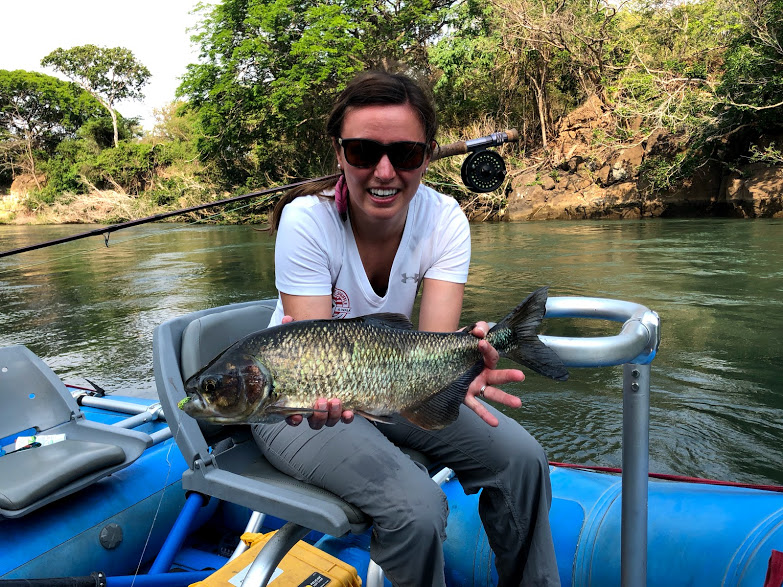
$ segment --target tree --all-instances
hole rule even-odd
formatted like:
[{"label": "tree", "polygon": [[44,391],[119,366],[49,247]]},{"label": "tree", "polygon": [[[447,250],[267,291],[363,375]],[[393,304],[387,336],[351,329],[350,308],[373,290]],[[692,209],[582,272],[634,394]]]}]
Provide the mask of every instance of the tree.
[{"label": "tree", "polygon": [[505,50],[514,57],[511,61],[521,75],[516,83],[532,85],[541,128],[542,145],[547,147],[547,129],[552,123],[551,91],[559,85],[584,96],[594,93],[602,95],[612,51],[619,38],[614,26],[618,8],[606,0],[490,0]]},{"label": "tree", "polygon": [[59,143],[65,139],[74,138],[79,128],[89,120],[100,116],[102,109],[94,99],[75,84],[44,74],[19,70],[14,71],[0,70],[0,148],[4,167],[19,168],[33,175],[37,184],[36,161],[41,156],[51,156]]},{"label": "tree", "polygon": [[189,66],[178,92],[200,115],[204,136],[199,143],[203,157],[217,166],[229,185],[243,184],[250,178],[285,179],[286,170],[296,169],[299,176],[323,169],[329,148],[322,139],[324,119],[335,95],[357,71],[369,68],[399,68],[418,75],[426,75],[429,70],[427,44],[440,33],[448,18],[447,8],[453,0],[412,0],[405,2],[378,2],[374,0],[226,0],[208,8],[194,40],[201,46],[201,63]]},{"label": "tree", "polygon": [[114,105],[124,99],[143,99],[141,88],[148,83],[152,73],[134,57],[133,52],[123,47],[105,48],[89,44],[68,49],[58,48],[43,59],[40,64],[45,67],[49,66],[76,82],[97,99],[110,113],[114,130],[114,146],[119,145],[117,117]]},{"label": "tree", "polygon": [[725,71],[719,91],[737,121],[760,118],[765,122],[779,124],[783,110],[783,0],[746,0],[741,3],[745,32],[734,39],[727,53]]}]

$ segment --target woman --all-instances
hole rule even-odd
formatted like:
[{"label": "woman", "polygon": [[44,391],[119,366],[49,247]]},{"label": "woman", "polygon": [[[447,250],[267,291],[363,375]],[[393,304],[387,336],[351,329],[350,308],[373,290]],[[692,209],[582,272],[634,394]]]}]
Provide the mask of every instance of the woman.
[{"label": "woman", "polygon": [[[314,184],[289,195],[277,206],[271,222],[278,231],[276,243],[276,284],[281,296],[269,326],[294,319],[345,318],[380,312],[398,312],[410,317],[417,292],[422,289],[418,329],[444,332],[457,330],[470,257],[469,223],[455,201],[420,184],[435,146],[436,114],[429,96],[409,77],[369,71],[355,78],[340,95],[326,124],[342,175],[335,185]],[[501,585],[560,585],[548,517],[551,494],[546,456],[540,446],[521,426],[478,398],[482,397],[516,408],[522,401],[492,386],[525,379],[520,370],[495,370],[499,354],[485,341],[479,342],[486,367],[471,384],[456,422],[440,431],[426,431],[399,417],[394,424],[374,424],[343,409],[336,398],[319,399],[307,426],[299,426],[301,415],[279,424],[253,426],[257,444],[273,465],[300,480],[325,488],[360,508],[374,520],[370,554],[395,586],[445,585],[443,551],[448,505],[442,491],[419,466],[400,451],[399,445],[415,449],[453,469],[467,493],[481,492],[479,512],[495,556]],[[471,333],[482,339],[488,330],[486,322],[479,322]]]}]

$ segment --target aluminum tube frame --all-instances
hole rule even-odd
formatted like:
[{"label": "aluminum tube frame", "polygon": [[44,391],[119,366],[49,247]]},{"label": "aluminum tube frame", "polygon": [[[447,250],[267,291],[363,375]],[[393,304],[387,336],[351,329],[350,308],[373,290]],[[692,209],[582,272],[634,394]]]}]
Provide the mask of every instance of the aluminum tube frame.
[{"label": "aluminum tube frame", "polygon": [[650,367],[660,344],[660,319],[656,313],[641,305],[623,301],[598,298],[556,297],[547,299],[546,318],[587,318],[624,322],[620,332],[617,336],[584,338],[539,336],[541,340],[556,352],[568,367],[591,367],[623,365],[623,407],[621,537],[621,584],[625,587],[642,587],[646,586],[647,560],[649,438]]},{"label": "aluminum tube frame", "polygon": [[143,412],[129,417],[113,424],[115,426],[130,429],[132,429],[145,423],[157,420],[162,419],[163,413],[160,404],[154,404]]},{"label": "aluminum tube frame", "polygon": [[147,574],[153,575],[161,573],[167,573],[170,569],[175,557],[188,535],[193,522],[199,510],[206,502],[210,498],[194,492],[189,494],[184,505],[150,569]]},{"label": "aluminum tube frame", "polygon": [[641,305],[624,301],[598,298],[576,297],[556,297],[547,299],[546,318],[577,318],[600,319],[624,323],[618,335],[605,337],[557,337],[540,335],[540,339],[558,354],[566,366],[577,367],[599,367],[632,363],[647,364],[653,360],[660,342],[660,320],[656,313]]},{"label": "aluminum tube frame", "polygon": [[[81,392],[72,394],[78,400],[81,405],[109,410],[130,414],[141,414],[149,410],[151,406],[143,404],[138,404],[133,402],[113,399],[105,397],[95,397]],[[162,414],[161,409],[161,419],[165,419]],[[160,404],[153,404],[159,407]]]},{"label": "aluminum tube frame", "polygon": [[[254,511],[250,517],[243,533],[257,533],[261,529],[266,516],[266,514],[260,512]],[[247,544],[242,540],[241,539],[228,561],[231,562],[245,552],[248,548]]]},{"label": "aluminum tube frame", "polygon": [[306,536],[310,531],[309,529],[289,521],[271,537],[258,554],[250,566],[243,582],[243,587],[266,587],[277,566],[283,558],[297,542]]},{"label": "aluminum tube frame", "polygon": [[623,426],[622,459],[621,546],[621,585],[626,587],[646,586],[647,563],[648,492],[649,440],[650,365],[626,364],[623,367]]}]

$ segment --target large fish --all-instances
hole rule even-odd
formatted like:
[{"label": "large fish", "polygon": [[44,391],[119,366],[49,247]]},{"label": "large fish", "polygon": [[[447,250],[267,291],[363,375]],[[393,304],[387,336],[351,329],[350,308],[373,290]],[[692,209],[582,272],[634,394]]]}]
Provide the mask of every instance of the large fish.
[{"label": "large fish", "polygon": [[[343,407],[371,419],[383,421],[396,412],[424,429],[441,429],[455,420],[470,384],[485,366],[478,347],[479,339],[467,332],[439,333],[416,331],[406,316],[395,314],[375,314],[353,319],[299,321],[269,328],[250,335],[232,345],[186,382],[187,397],[180,402],[180,408],[193,417],[219,424],[270,422],[295,414],[311,415],[317,398],[340,398]],[[533,293],[488,332],[486,339],[500,354],[553,379],[566,380],[568,373],[560,358],[538,339],[536,331],[544,316],[548,290],[544,286]]]}]

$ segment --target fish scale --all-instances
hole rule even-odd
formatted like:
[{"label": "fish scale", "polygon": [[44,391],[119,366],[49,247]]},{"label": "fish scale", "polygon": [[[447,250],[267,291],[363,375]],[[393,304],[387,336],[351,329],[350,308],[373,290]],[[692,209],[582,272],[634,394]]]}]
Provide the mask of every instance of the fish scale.
[{"label": "fish scale", "polygon": [[[387,405],[400,408],[418,397],[417,390],[423,387],[438,390],[481,359],[477,338],[464,333],[456,336],[400,330],[386,326],[362,326],[348,321],[330,322],[331,328],[289,329],[271,341],[266,341],[252,354],[268,356],[267,364],[275,382],[275,390],[289,398],[289,407],[309,408],[320,397],[340,397],[344,405],[352,405],[359,409],[372,408],[369,398],[382,398]],[[367,394],[374,389],[372,396]]]},{"label": "fish scale", "polygon": [[[484,367],[478,338],[466,332],[438,333],[416,331],[404,315],[377,314],[353,319],[299,321],[269,328],[239,340],[186,382],[187,398],[181,402],[181,408],[194,417],[221,424],[271,422],[295,414],[310,415],[318,398],[338,398],[344,408],[374,420],[384,420],[397,412],[423,428],[433,429],[442,428],[455,420],[470,384]],[[538,339],[536,330],[544,316],[547,288],[539,288],[489,331],[486,338],[500,354],[555,379],[567,379],[568,373],[558,356]]]}]

